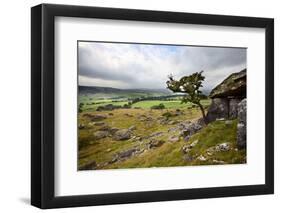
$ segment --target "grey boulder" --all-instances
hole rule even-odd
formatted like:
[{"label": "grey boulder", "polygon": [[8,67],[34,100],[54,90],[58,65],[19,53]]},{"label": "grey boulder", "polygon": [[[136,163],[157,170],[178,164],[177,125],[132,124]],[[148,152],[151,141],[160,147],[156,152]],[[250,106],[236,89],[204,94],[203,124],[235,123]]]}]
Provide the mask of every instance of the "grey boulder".
[{"label": "grey boulder", "polygon": [[96,131],[94,134],[94,138],[97,139],[101,139],[106,137],[109,136],[109,132],[107,131]]},{"label": "grey boulder", "polygon": [[122,129],[117,131],[116,131],[113,136],[113,139],[120,141],[121,140],[127,140],[131,138],[132,134],[130,130],[128,129]]},{"label": "grey boulder", "polygon": [[246,148],[246,123],[247,125],[246,118],[247,120],[246,115],[247,107],[246,103],[246,99],[243,99],[238,105],[238,116],[237,133],[237,145],[238,149],[241,149]]}]

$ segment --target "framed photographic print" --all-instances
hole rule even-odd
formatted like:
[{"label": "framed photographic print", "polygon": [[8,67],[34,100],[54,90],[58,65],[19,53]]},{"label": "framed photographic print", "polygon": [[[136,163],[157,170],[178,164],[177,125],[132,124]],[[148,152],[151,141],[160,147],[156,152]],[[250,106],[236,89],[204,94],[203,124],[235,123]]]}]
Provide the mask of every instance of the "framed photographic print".
[{"label": "framed photographic print", "polygon": [[32,205],[42,208],[52,208],[97,205],[146,202],[249,195],[270,194],[274,191],[274,20],[269,18],[260,18],[156,11],[42,4],[31,8],[31,29],[32,48],[31,78],[32,85],[31,196]]}]

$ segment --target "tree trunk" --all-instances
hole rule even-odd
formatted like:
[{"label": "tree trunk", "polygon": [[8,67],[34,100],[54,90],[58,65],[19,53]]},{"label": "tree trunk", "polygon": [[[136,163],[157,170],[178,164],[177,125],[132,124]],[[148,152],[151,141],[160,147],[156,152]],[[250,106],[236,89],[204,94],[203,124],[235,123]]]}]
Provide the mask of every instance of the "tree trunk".
[{"label": "tree trunk", "polygon": [[205,124],[207,125],[208,121],[207,122],[207,117],[206,117],[204,108],[201,104],[200,102],[198,105],[201,111],[203,118]]}]

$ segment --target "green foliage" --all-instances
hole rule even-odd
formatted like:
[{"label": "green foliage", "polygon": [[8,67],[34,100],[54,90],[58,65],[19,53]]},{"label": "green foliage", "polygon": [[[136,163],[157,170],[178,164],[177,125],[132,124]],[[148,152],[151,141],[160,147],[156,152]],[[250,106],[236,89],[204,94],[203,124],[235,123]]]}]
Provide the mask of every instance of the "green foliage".
[{"label": "green foliage", "polygon": [[84,103],[80,103],[79,106],[78,110],[80,114],[83,110]]},{"label": "green foliage", "polygon": [[158,104],[160,105],[155,105],[150,108],[152,109],[165,109],[165,105],[162,103]]},{"label": "green foliage", "polygon": [[205,97],[200,89],[205,78],[202,74],[203,72],[202,70],[201,72],[197,72],[192,74],[191,75],[182,77],[180,80],[175,80],[173,76],[171,74],[168,78],[170,79],[165,83],[167,84],[167,88],[174,92],[175,93],[184,93],[185,95],[182,99],[182,103],[186,103],[190,102],[195,104],[199,106],[203,117],[206,124],[207,122],[204,109],[201,103],[200,104],[201,99],[205,98]]},{"label": "green foliage", "polygon": [[132,104],[130,102],[128,103],[123,105],[123,108],[127,108],[125,109],[131,108]]},{"label": "green foliage", "polygon": [[203,72],[202,70],[201,72],[197,72],[192,74],[191,75],[182,77],[179,81],[175,80],[173,76],[171,75],[169,76],[169,80],[165,83],[167,84],[167,88],[176,93],[184,93],[187,94],[183,97],[182,102],[184,103],[189,102],[193,103],[198,104],[203,96],[202,97],[202,92],[200,89],[205,78],[202,74]]}]

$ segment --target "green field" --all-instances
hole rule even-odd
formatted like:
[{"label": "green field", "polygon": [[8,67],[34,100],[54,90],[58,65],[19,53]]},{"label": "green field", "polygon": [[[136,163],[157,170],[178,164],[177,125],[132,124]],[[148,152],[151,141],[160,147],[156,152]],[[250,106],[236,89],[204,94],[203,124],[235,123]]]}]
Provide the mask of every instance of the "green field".
[{"label": "green field", "polygon": [[[82,108],[83,111],[95,111],[99,106],[103,106],[109,104],[115,105],[118,106],[122,106],[129,103],[130,102],[128,99],[124,98],[119,99],[117,98],[112,99],[108,98],[106,98],[100,99],[100,96],[96,96],[95,95],[91,96],[79,96],[79,103],[83,103],[84,104]],[[136,107],[138,108],[149,109],[153,106],[159,105],[160,104],[164,104],[166,109],[177,109],[175,108],[181,109],[191,107],[195,104],[190,103],[186,103],[182,104],[180,99],[179,97],[175,97],[173,98],[169,98],[169,100],[148,100],[140,101],[131,105],[132,108]],[[200,102],[204,105],[202,106],[206,106],[210,105],[210,101],[211,100],[207,99]]]},{"label": "green field", "polygon": [[108,101],[103,101],[86,104],[83,107],[83,111],[95,111],[99,106],[103,106],[108,104],[112,104],[118,106],[123,106],[123,105],[128,103],[128,101],[124,101],[112,102],[112,100],[106,100]]},{"label": "green field", "polygon": [[79,102],[92,101],[92,100],[96,101],[117,100],[124,100],[136,98],[145,97],[159,97],[164,95],[163,93],[157,92],[129,92],[115,93],[111,92],[113,93],[103,93],[87,94],[79,95]]},{"label": "green field", "polygon": [[[177,109],[186,108],[193,106],[193,104],[191,103],[186,103],[182,104],[180,100],[163,101],[157,100],[150,101],[148,100],[149,101],[144,101],[138,102],[134,104],[133,103],[133,107],[139,107],[145,109],[149,109],[153,106],[161,104],[161,103],[165,105],[165,108],[170,109],[174,109],[179,108]],[[210,100],[202,100],[202,104],[206,106],[208,106],[210,104]]]}]

